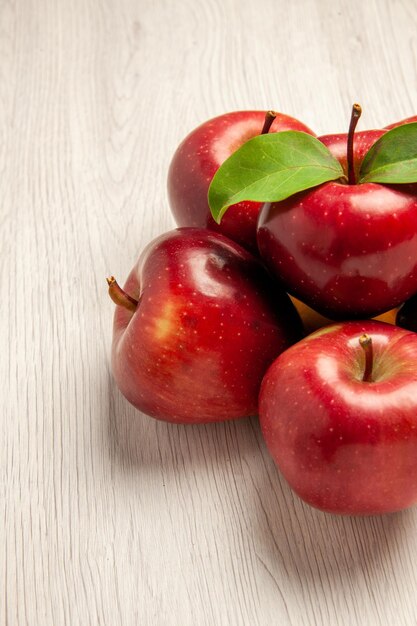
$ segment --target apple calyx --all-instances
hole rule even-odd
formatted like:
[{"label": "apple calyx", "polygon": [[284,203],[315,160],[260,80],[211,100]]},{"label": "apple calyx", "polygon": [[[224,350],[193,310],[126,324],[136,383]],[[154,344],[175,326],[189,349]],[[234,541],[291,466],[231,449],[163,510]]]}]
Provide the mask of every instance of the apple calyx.
[{"label": "apple calyx", "polygon": [[347,141],[347,155],[348,177],[348,185],[356,185],[356,178],[354,166],[354,135],[357,124],[362,113],[362,108],[358,103],[354,103],[352,107],[351,117],[349,127]]},{"label": "apple calyx", "polygon": [[130,311],[134,312],[139,304],[137,300],[128,295],[119,285],[114,277],[115,276],[111,276],[106,279],[109,287],[108,292],[111,298],[115,304],[121,306]]},{"label": "apple calyx", "polygon": [[373,350],[372,339],[369,335],[365,333],[359,339],[360,345],[364,352],[365,356],[365,367],[362,379],[363,382],[372,382],[373,364]]},{"label": "apple calyx", "polygon": [[268,134],[273,122],[277,116],[277,112],[270,110],[266,112],[265,117],[264,124],[261,133],[261,135]]}]

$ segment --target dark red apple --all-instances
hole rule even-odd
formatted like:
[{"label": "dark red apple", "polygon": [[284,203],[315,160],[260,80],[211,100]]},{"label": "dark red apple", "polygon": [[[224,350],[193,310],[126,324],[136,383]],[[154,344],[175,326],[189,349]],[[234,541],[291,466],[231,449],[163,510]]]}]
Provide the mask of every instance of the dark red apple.
[{"label": "dark red apple", "polygon": [[[229,208],[220,225],[212,218],[207,198],[208,191],[212,178],[222,163],[245,142],[265,131],[264,124],[271,123],[264,111],[251,111],[230,112],[205,122],[189,134],[182,142],[173,156],[168,173],[168,193],[169,201],[176,223],[180,226],[190,226],[209,229],[220,232],[256,253],[256,225],[261,203],[251,202],[242,202]],[[268,132],[277,132],[287,130],[303,131],[315,135],[310,129],[297,119],[281,113],[273,113],[275,117]]]},{"label": "dark red apple", "polygon": [[136,408],[153,417],[179,423],[197,423],[232,419],[256,414],[259,388],[264,373],[275,357],[302,335],[300,318],[286,293],[278,289],[260,262],[247,251],[218,233],[192,228],[181,228],[161,236],[148,245],[141,255],[122,290],[113,279],[109,279],[109,291],[116,304],[112,352],[112,367],[115,379],[122,393]]},{"label": "dark red apple", "polygon": [[263,259],[289,292],[322,314],[333,319],[374,316],[397,306],[417,291],[417,193],[415,185],[391,186],[372,183],[355,184],[358,170],[366,152],[385,131],[373,130],[356,134],[351,154],[351,167],[349,172],[347,153],[348,136],[334,135],[321,138],[344,168],[345,180],[329,182],[280,202],[264,204],[260,214],[258,225],[258,246]]},{"label": "dark red apple", "polygon": [[267,446],[286,480],[302,499],[321,510],[346,514],[375,514],[393,512],[417,503],[417,334],[381,322],[365,321],[331,325],[319,330],[283,352],[269,368],[261,385],[259,411],[260,424]]}]

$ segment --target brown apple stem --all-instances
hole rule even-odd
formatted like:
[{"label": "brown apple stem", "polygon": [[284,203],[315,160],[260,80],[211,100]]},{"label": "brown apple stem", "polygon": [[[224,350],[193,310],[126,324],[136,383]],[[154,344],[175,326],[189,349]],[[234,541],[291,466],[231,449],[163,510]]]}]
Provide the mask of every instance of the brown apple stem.
[{"label": "brown apple stem", "polygon": [[262,129],[261,134],[267,134],[271,128],[272,124],[275,119],[277,115],[277,112],[271,110],[266,112],[265,117],[264,124]]},{"label": "brown apple stem", "polygon": [[373,350],[372,339],[368,334],[364,334],[359,338],[359,342],[364,352],[365,356],[365,366],[364,373],[362,378],[363,382],[372,382],[373,362]]},{"label": "brown apple stem", "polygon": [[347,145],[347,155],[348,177],[348,185],[356,185],[356,177],[354,167],[354,158],[353,154],[354,142],[354,134],[358,121],[361,116],[362,112],[361,106],[358,103],[353,104],[349,128],[348,132]]},{"label": "brown apple stem", "polygon": [[135,311],[138,305],[138,301],[130,296],[120,287],[115,278],[112,276],[106,279],[109,287],[108,291],[111,298],[115,304],[123,307],[131,311]]}]

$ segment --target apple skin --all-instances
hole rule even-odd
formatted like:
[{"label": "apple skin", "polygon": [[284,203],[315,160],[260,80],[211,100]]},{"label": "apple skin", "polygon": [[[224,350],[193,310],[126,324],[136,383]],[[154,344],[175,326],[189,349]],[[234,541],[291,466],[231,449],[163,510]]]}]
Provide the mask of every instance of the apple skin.
[{"label": "apple skin", "polygon": [[[223,217],[220,225],[212,218],[207,198],[208,190],[213,177],[222,163],[245,142],[261,133],[265,118],[265,111],[250,110],[227,113],[207,121],[191,132],[178,147],[172,159],[168,174],[168,196],[171,210],[178,225],[206,228],[222,233],[257,254],[256,233],[256,225],[261,203],[247,201],[231,206]],[[315,136],[313,132],[299,120],[278,112],[269,132],[278,132],[288,130],[302,131]]]},{"label": "apple skin", "polygon": [[226,420],[257,414],[257,399],[261,380],[267,368],[277,355],[301,337],[303,331],[299,315],[285,292],[279,290],[259,260],[238,245],[220,234],[194,228],[181,228],[162,235],[147,246],[127,279],[124,291],[140,302],[134,312],[117,305],[115,313],[112,352],[112,366],[114,377],[122,393],[136,408],[152,417],[176,423],[197,423]]},{"label": "apple skin", "polygon": [[[338,181],[333,181],[293,196],[281,202],[264,204],[260,213],[258,224],[258,245],[261,256],[269,268],[279,279],[287,291],[326,317],[333,319],[372,317],[397,306],[417,291],[417,189],[415,185],[391,186],[372,183],[348,185]],[[355,134],[354,153],[354,167],[357,172],[367,150],[385,131],[373,131]],[[320,138],[346,169],[345,148],[348,136],[333,135]]]},{"label": "apple skin", "polygon": [[[393,512],[417,503],[417,335],[389,324],[369,320],[331,325],[317,331],[282,353],[269,368],[260,387],[259,416],[262,432],[268,448],[285,479],[300,497],[311,505],[324,511],[342,514],[377,514]],[[374,382],[362,382],[365,355],[359,343],[359,337],[365,332],[372,338],[374,357]]]}]

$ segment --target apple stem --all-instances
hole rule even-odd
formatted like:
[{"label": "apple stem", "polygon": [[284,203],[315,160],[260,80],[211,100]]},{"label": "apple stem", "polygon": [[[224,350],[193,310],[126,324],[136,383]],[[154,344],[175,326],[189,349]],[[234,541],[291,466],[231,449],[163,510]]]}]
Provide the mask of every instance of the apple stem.
[{"label": "apple stem", "polygon": [[264,124],[261,133],[262,135],[268,133],[271,127],[273,122],[278,114],[277,112],[271,110],[266,112],[265,117]]},{"label": "apple stem", "polygon": [[358,121],[361,116],[362,112],[362,108],[359,104],[355,103],[352,107],[351,117],[350,122],[348,133],[347,146],[347,155],[348,177],[348,185],[356,185],[356,177],[354,167],[354,158],[353,154],[354,142],[354,134]]},{"label": "apple stem", "polygon": [[364,334],[359,338],[359,342],[364,352],[365,356],[365,366],[364,373],[362,378],[363,382],[372,382],[373,360],[373,350],[372,339],[368,334]]},{"label": "apple stem", "polygon": [[138,301],[130,296],[120,287],[115,278],[112,276],[106,279],[109,287],[108,292],[111,298],[115,304],[123,307],[131,311],[135,311],[138,305]]}]

